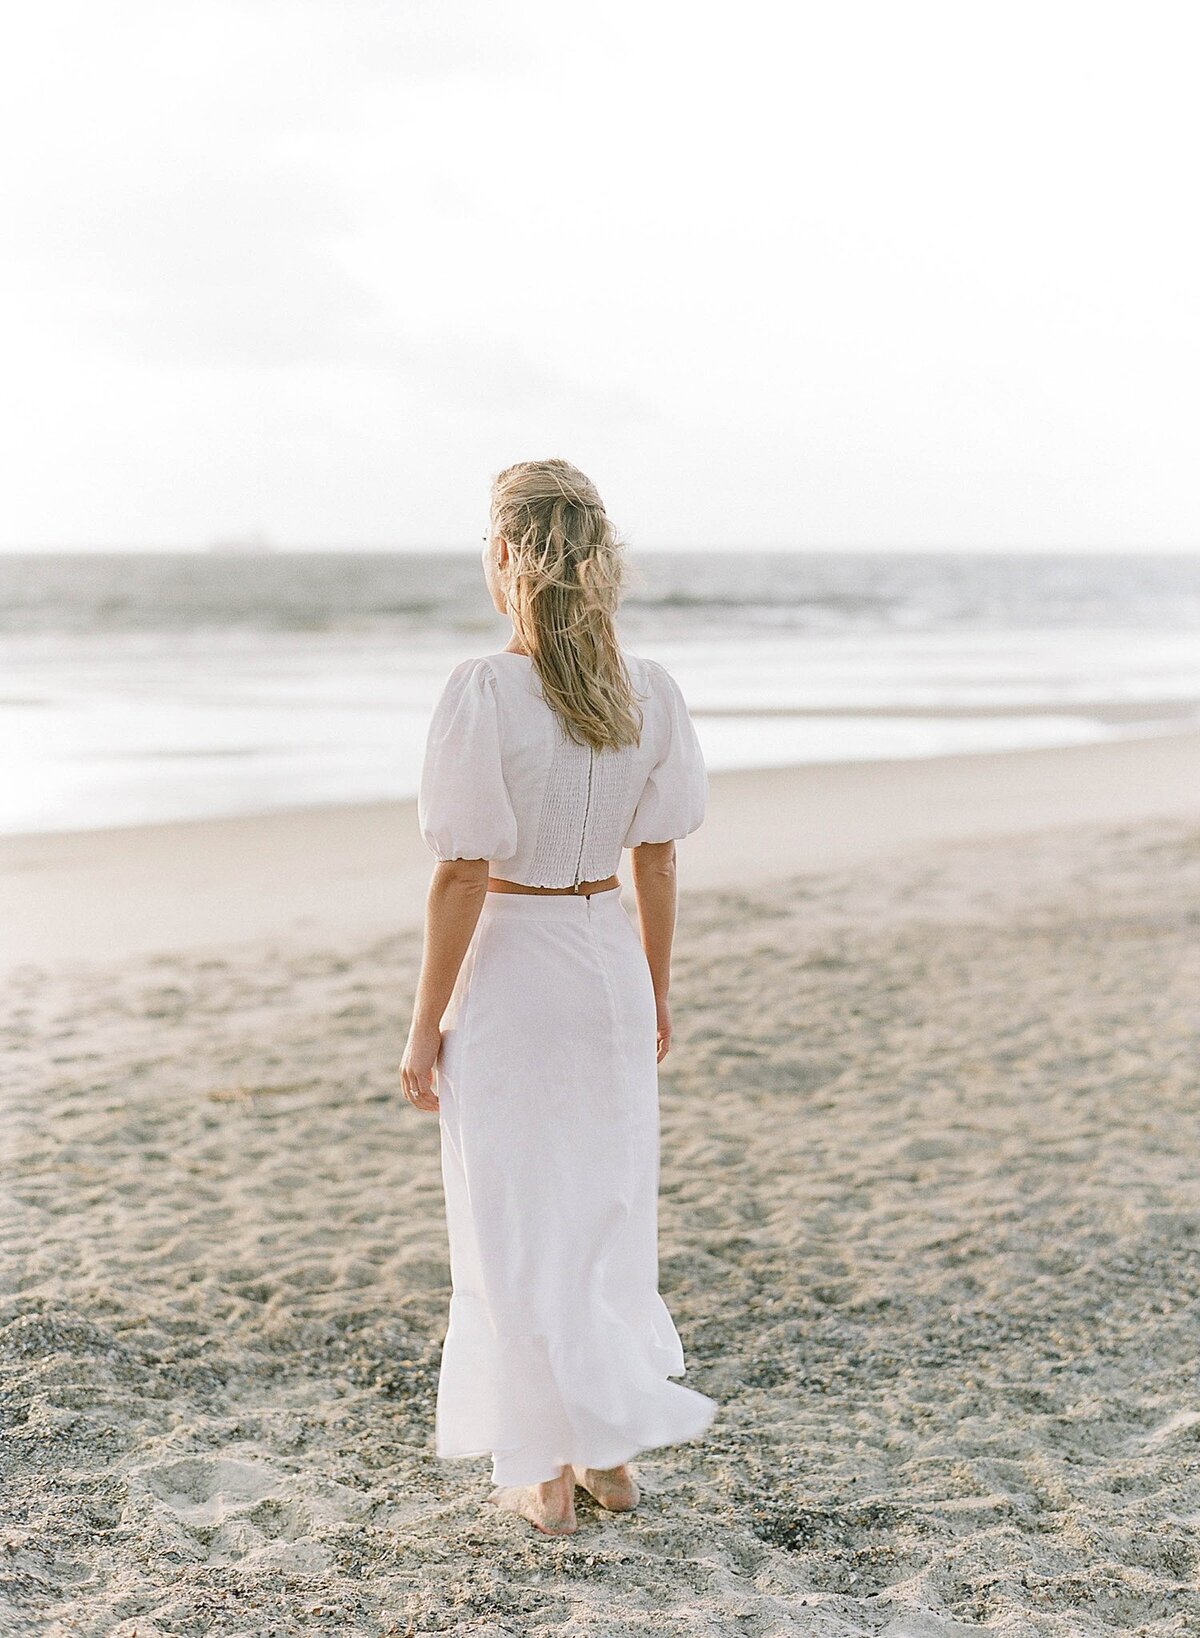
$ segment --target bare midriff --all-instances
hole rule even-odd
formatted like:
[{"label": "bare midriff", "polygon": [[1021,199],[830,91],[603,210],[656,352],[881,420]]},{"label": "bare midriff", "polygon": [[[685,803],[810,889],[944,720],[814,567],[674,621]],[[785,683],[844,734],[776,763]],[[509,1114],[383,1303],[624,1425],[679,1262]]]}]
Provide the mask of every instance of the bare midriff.
[{"label": "bare midriff", "polygon": [[583,895],[619,887],[620,883],[618,876],[614,874],[606,878],[594,881],[581,881],[573,887],[544,887],[514,882],[489,876],[487,885],[488,891],[501,892]]}]

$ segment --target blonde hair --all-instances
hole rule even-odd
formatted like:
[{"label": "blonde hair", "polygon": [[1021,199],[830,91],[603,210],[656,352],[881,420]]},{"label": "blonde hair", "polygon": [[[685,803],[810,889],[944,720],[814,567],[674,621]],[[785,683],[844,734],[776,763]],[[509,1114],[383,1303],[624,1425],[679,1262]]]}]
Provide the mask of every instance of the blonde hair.
[{"label": "blonde hair", "polygon": [[514,464],[494,476],[491,495],[491,531],[508,542],[508,562],[499,575],[513,626],[538,673],[544,698],[560,718],[568,737],[599,750],[639,744],[643,720],[614,629],[614,615],[627,581],[625,549],[592,482],[567,460],[553,458]]}]

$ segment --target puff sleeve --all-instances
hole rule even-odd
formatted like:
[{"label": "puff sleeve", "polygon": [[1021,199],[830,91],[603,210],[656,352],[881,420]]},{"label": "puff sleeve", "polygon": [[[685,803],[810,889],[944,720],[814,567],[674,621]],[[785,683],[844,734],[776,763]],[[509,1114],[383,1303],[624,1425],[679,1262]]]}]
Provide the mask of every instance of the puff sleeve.
[{"label": "puff sleeve", "polygon": [[428,731],[418,793],[418,823],[424,841],[438,859],[506,859],[517,851],[518,823],[504,779],[501,752],[500,727],[495,678],[485,660],[465,660],[453,669],[434,708]]},{"label": "puff sleeve", "polygon": [[708,797],[708,776],[702,750],[681,689],[671,673],[653,661],[666,702],[669,727],[665,745],[648,777],[622,845],[629,848],[645,843],[681,839],[699,827],[706,813]]}]

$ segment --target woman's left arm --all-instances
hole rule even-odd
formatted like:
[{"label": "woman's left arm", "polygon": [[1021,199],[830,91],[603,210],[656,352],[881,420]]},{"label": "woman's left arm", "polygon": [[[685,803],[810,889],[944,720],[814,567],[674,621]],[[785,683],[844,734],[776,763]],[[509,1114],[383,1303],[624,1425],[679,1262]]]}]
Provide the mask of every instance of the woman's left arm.
[{"label": "woman's left arm", "polygon": [[433,1071],[441,1046],[441,1020],[453,992],[457,977],[486,898],[489,859],[453,859],[436,863],[426,902],[423,954],[410,1030],[399,1074],[404,1097],[417,1109],[438,1111],[439,1101],[433,1087]]}]

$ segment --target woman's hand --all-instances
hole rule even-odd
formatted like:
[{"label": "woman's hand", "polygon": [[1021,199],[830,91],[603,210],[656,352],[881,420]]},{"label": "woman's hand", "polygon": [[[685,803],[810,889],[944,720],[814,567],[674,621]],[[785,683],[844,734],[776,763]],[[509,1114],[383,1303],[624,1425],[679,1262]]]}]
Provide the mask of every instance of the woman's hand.
[{"label": "woman's hand", "polygon": [[414,1024],[410,1032],[399,1074],[403,1095],[414,1108],[436,1112],[441,1107],[433,1083],[434,1066],[441,1050],[442,1032],[437,1026],[418,1026]]},{"label": "woman's hand", "polygon": [[667,997],[656,998],[657,1032],[657,1062],[661,1063],[669,1051],[671,1044],[672,1026],[670,1009]]}]

